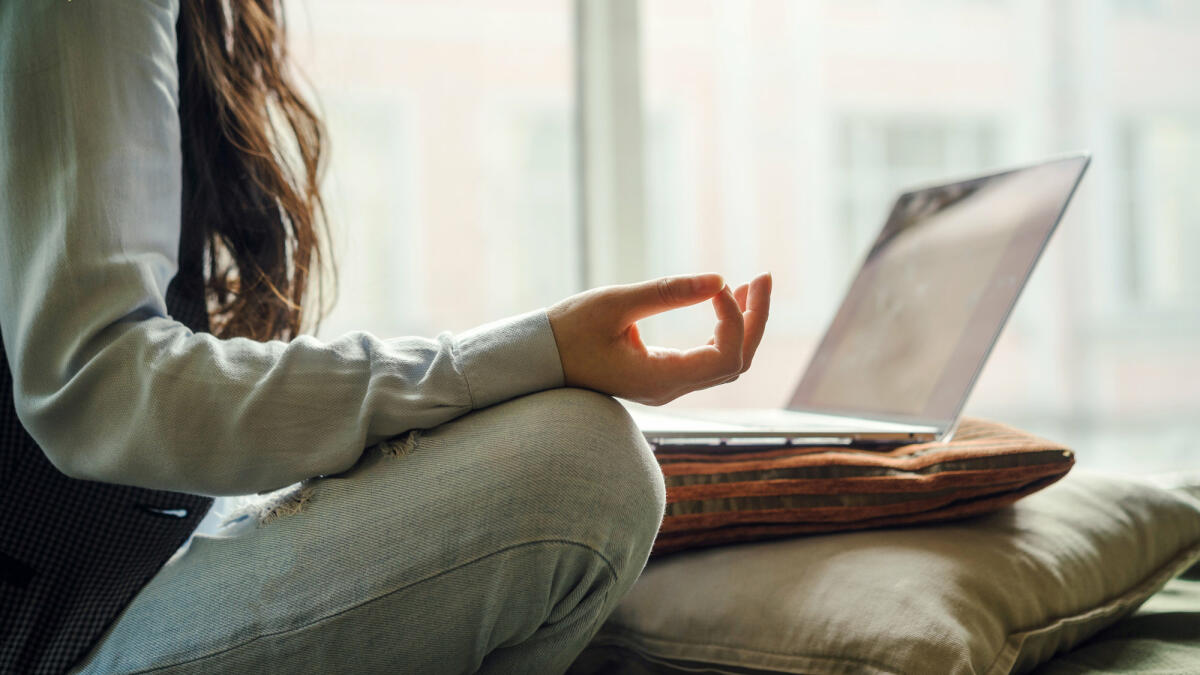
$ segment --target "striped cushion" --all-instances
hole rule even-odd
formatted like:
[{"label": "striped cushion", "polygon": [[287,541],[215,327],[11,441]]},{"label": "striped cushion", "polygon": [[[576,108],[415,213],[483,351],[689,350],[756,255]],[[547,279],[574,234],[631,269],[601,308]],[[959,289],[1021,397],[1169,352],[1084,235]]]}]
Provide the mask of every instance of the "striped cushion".
[{"label": "striped cushion", "polygon": [[1065,447],[998,423],[965,418],[951,442],[910,444],[882,451],[843,447],[800,446],[766,450],[733,446],[663,445],[655,450],[668,486],[666,514],[653,552],[657,555],[685,549],[805,533],[817,533],[949,520],[993,511],[1052,484],[1068,472],[1074,463],[1074,454]]}]

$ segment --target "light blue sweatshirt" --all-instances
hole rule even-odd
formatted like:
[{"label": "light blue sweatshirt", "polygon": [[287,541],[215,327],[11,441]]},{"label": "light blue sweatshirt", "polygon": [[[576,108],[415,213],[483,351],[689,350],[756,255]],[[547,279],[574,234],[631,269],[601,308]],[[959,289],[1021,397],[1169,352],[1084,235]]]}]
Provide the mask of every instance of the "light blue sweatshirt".
[{"label": "light blue sweatshirt", "polygon": [[338,472],[352,466],[365,446],[410,429],[432,427],[475,409],[564,382],[556,344],[545,311],[534,312],[452,336],[384,339],[356,332],[327,343],[304,335],[288,343],[217,338],[192,332],[168,316],[163,295],[176,270],[181,217],[181,163],[175,28],[179,0],[10,0],[0,3],[0,331],[14,378],[16,409],[23,424],[56,466],[72,477],[211,495],[241,494],[278,488],[308,477]]}]

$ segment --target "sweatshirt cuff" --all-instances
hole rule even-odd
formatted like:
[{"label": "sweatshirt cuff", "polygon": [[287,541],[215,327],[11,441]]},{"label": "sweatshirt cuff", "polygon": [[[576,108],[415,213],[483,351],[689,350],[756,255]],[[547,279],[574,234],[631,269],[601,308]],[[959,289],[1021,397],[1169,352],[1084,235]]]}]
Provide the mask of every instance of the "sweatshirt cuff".
[{"label": "sweatshirt cuff", "polygon": [[473,408],[483,408],[519,396],[542,390],[564,386],[564,378],[556,341],[545,309],[532,312],[487,324],[459,334],[454,341],[461,370],[466,379]]}]

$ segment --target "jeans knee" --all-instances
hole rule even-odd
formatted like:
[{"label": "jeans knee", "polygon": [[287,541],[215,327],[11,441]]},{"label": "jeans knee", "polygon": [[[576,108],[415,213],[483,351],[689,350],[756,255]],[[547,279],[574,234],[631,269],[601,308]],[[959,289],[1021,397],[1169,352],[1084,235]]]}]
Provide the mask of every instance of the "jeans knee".
[{"label": "jeans knee", "polygon": [[587,520],[605,545],[604,552],[618,577],[636,577],[644,564],[661,523],[665,506],[665,488],[662,474],[651,448],[623,406],[612,398],[595,392],[570,388],[547,391],[527,397],[526,404],[537,410],[530,420],[539,429],[534,433],[555,450],[556,482],[563,479],[574,493],[571,497],[578,512],[575,517]]}]

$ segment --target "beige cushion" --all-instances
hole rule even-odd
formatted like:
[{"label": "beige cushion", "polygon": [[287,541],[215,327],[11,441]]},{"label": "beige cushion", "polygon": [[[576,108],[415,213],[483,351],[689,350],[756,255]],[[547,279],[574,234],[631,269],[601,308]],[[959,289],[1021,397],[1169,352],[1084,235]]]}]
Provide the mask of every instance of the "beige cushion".
[{"label": "beige cushion", "polygon": [[575,673],[604,672],[984,673],[1022,672],[1074,645],[1133,610],[1164,583],[1200,557],[1200,501],[1135,481],[1079,472],[1014,505],[980,518],[940,525],[824,535],[687,552],[653,560],[573,669]]}]

